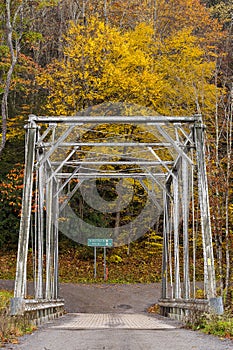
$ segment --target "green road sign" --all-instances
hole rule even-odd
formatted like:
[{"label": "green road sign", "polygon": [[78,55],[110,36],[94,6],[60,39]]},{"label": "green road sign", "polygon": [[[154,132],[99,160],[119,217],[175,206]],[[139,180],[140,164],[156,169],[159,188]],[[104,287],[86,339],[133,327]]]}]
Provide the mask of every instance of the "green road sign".
[{"label": "green road sign", "polygon": [[88,246],[93,247],[112,247],[113,245],[113,239],[105,239],[91,238],[93,239],[88,239]]}]

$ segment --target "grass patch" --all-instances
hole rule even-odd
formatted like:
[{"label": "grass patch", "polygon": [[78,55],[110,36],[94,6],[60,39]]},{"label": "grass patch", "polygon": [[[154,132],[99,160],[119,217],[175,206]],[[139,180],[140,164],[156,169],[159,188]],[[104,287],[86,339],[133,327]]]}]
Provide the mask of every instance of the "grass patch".
[{"label": "grass patch", "polygon": [[0,290],[0,346],[4,346],[5,343],[18,343],[18,337],[23,335],[27,333],[31,333],[35,328],[35,326],[31,324],[31,322],[27,315],[25,316],[10,316],[9,311],[10,300],[13,296],[13,293],[8,291]]},{"label": "grass patch", "polygon": [[231,313],[226,313],[222,315],[210,314],[203,314],[199,313],[193,315],[191,319],[186,322],[187,327],[192,329],[194,330],[198,330],[204,333],[214,335],[223,338],[233,339],[233,318]]},{"label": "grass patch", "polygon": [[215,316],[214,319],[210,320],[206,320],[202,326],[202,331],[208,334],[211,334],[216,335],[222,337],[229,338],[233,339],[233,320],[232,318],[228,318],[226,316],[224,317],[217,318]]}]

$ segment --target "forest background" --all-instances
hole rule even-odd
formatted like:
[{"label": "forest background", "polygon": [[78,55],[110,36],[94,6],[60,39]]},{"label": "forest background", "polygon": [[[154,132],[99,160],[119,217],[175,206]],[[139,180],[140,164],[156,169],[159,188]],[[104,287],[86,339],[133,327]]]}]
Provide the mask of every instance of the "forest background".
[{"label": "forest background", "polygon": [[[208,1],[190,0],[162,1],[150,0],[119,1],[101,0],[53,0],[49,1],[19,0],[0,1],[0,86],[1,108],[0,183],[0,278],[14,278],[14,274],[20,216],[23,175],[24,151],[24,127],[29,114],[44,115],[74,115],[77,111],[106,102],[128,102],[151,108],[159,114],[172,115],[189,115],[201,113],[207,128],[207,159],[212,225],[217,274],[221,294],[228,294],[232,291],[233,276],[230,267],[233,261],[232,123],[233,101],[233,29],[233,1],[212,0]],[[131,250],[125,247],[109,252],[109,264],[114,264],[111,274],[112,281],[120,281],[137,282],[152,282],[160,279],[161,251],[161,242],[158,232],[150,232],[141,240],[132,244]],[[60,276],[63,281],[88,281],[93,274],[92,263],[92,251],[86,247],[81,247],[62,236],[60,246],[61,253]]]}]

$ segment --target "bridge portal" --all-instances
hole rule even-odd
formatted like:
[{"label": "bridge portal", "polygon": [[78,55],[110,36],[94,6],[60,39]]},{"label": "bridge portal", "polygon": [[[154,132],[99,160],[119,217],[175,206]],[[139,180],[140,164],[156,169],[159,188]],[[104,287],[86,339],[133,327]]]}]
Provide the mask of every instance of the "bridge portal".
[{"label": "bridge portal", "polygon": [[[196,222],[200,221],[200,236],[202,241],[203,259],[203,276],[205,296],[204,307],[216,298],[216,289],[215,272],[211,230],[205,157],[204,133],[205,129],[200,115],[171,117],[167,116],[110,116],[106,115],[92,116],[40,116],[30,115],[26,130],[26,148],[24,186],[22,204],[14,298],[12,302],[12,313],[22,312],[22,306],[29,309],[37,306],[54,308],[62,306],[62,302],[59,298],[58,265],[58,232],[60,231],[81,244],[87,244],[88,239],[111,239],[114,246],[123,245],[142,236],[158,222],[163,222],[163,236],[162,285],[160,306],[164,314],[170,313],[170,309],[182,305],[181,309],[196,303],[196,257],[195,248],[197,240]],[[78,216],[70,204],[78,190],[90,207],[103,213],[117,213],[131,204],[135,191],[135,186],[148,194],[142,210],[128,222],[111,227],[95,227]],[[35,293],[33,301],[27,301],[26,297],[28,244],[30,236],[33,237],[34,271],[34,279]],[[99,195],[97,181],[113,181],[117,193],[110,202]]]}]

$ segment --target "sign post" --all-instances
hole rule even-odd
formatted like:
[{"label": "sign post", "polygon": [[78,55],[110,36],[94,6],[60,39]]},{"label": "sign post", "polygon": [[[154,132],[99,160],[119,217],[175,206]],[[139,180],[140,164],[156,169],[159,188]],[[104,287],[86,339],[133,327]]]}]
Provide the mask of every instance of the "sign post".
[{"label": "sign post", "polygon": [[97,274],[97,270],[96,257],[97,259],[96,248],[99,247],[103,247],[104,251],[104,280],[108,279],[107,278],[106,269],[106,248],[108,247],[112,247],[113,245],[113,239],[106,239],[94,238],[90,238],[92,239],[88,239],[88,246],[94,248],[94,278],[96,278]]},{"label": "sign post", "polygon": [[106,247],[102,248],[104,249],[104,281],[106,281]]},{"label": "sign post", "polygon": [[96,245],[94,248],[94,276],[95,280],[97,276],[96,265],[96,254],[97,256],[96,251]]}]

